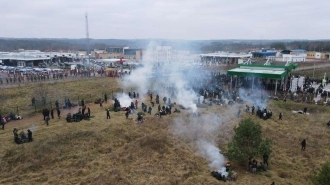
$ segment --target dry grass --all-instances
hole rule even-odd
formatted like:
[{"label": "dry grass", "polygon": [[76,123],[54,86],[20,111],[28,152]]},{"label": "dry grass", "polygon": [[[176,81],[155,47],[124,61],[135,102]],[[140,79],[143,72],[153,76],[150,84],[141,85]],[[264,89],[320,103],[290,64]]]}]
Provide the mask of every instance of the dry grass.
[{"label": "dry grass", "polygon": [[[110,100],[112,93],[119,92],[123,91],[117,83],[117,81],[111,78],[95,78],[93,79],[88,79],[79,81],[59,82],[51,83],[47,84],[47,88],[49,92],[46,100],[48,108],[55,107],[55,101],[58,100],[62,104],[64,104],[64,99],[69,98],[72,103],[76,103],[80,100],[83,99],[88,102],[92,102],[99,98],[103,98],[103,94],[107,93]],[[36,93],[35,95],[35,91],[41,84],[31,84],[30,86],[1,89],[0,94],[1,105],[0,106],[0,113],[7,114],[13,112],[17,115],[17,106],[20,115],[25,116],[29,115],[35,111],[35,107],[31,107],[31,101],[32,97],[36,97],[37,102],[42,100]],[[42,107],[38,105],[37,111],[42,109]]]},{"label": "dry grass", "polygon": [[[174,118],[179,116],[188,121],[188,111],[183,111],[178,115],[165,116],[160,119],[153,116],[147,116],[145,123],[138,125],[132,118],[124,119],[124,112],[111,112],[111,119],[107,121],[104,109],[91,105],[93,118],[89,121],[84,121],[77,123],[68,123],[63,119],[52,119],[48,127],[44,125],[41,116],[33,117],[37,129],[34,133],[34,142],[21,145],[14,144],[12,131],[14,127],[25,130],[31,127],[32,120],[17,122],[10,122],[4,131],[0,131],[0,139],[3,143],[0,147],[0,184],[134,184],[227,184],[219,181],[210,176],[210,169],[206,160],[198,156],[192,147],[191,140],[174,135],[169,131]],[[264,173],[258,174],[247,173],[244,167],[233,164],[233,169],[238,172],[238,181],[234,184],[241,185],[269,184],[274,181],[278,184],[310,184],[309,176],[313,168],[318,168],[324,161],[329,160],[330,150],[330,131],[326,129],[325,124],[329,119],[326,113],[329,112],[329,108],[310,104],[306,105],[311,115],[291,114],[292,110],[302,109],[306,104],[277,101],[268,103],[275,115],[271,120],[261,120],[249,114],[243,114],[243,117],[251,117],[261,123],[264,136],[270,137],[273,141],[273,152],[270,157],[270,170]],[[202,114],[213,112],[221,112],[223,123],[213,136],[216,140],[219,147],[223,149],[233,134],[232,129],[240,121],[236,116],[236,107],[229,108],[214,106],[201,109]],[[300,152],[300,143],[303,138],[307,138],[307,147],[305,152]],[[283,113],[283,121],[277,120],[279,111]],[[75,88],[71,87],[72,93],[76,94]],[[95,93],[101,89],[93,89]],[[115,82],[111,82],[116,87]]]}]

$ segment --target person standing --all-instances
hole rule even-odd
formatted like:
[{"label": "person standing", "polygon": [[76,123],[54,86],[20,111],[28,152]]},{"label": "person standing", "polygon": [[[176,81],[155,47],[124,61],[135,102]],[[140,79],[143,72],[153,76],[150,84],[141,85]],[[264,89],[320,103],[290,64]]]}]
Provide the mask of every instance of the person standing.
[{"label": "person standing", "polygon": [[241,117],[240,116],[241,110],[239,109],[237,114],[237,118]]},{"label": "person standing", "polygon": [[[135,100],[135,107],[137,110],[138,106],[138,100]],[[143,107],[142,108],[143,110]]]},{"label": "person standing", "polygon": [[268,168],[268,158],[269,158],[268,154],[264,153],[263,158],[263,163],[265,166],[266,164]]},{"label": "person standing", "polygon": [[107,114],[107,119],[110,119],[110,110],[108,108],[106,112]]},{"label": "person standing", "polygon": [[84,107],[85,103],[83,98],[81,101],[81,106]]},{"label": "person standing", "polygon": [[60,109],[58,107],[57,112],[58,117],[60,120]]},{"label": "person standing", "polygon": [[82,111],[82,115],[86,114],[85,113],[86,106],[83,106]]},{"label": "person standing", "polygon": [[54,119],[54,111],[55,110],[51,109],[51,118]]},{"label": "person standing", "polygon": [[306,139],[304,139],[301,143],[301,150],[304,151],[306,147]]},{"label": "person standing", "polygon": [[126,118],[127,120],[129,116],[129,112],[130,112],[128,108],[125,113]]},{"label": "person standing", "polygon": [[89,107],[87,108],[88,112],[88,117],[90,117],[90,112],[91,114],[90,109]]},{"label": "person standing", "polygon": [[149,107],[148,112],[149,115],[151,115],[152,109],[153,108]]},{"label": "person standing", "polygon": [[305,115],[307,112],[307,107],[305,107],[303,112],[304,112]]},{"label": "person standing", "polygon": [[279,116],[279,120],[282,120],[282,113],[280,113]]},{"label": "person standing", "polygon": [[28,129],[27,133],[28,131],[28,142],[32,142],[33,140],[32,136],[32,132]]},{"label": "person standing", "polygon": [[105,92],[104,96],[104,100],[106,104],[107,102],[107,94]]},{"label": "person standing", "polygon": [[46,116],[45,118],[45,122],[48,127],[49,124],[49,120],[50,120],[49,116]]}]

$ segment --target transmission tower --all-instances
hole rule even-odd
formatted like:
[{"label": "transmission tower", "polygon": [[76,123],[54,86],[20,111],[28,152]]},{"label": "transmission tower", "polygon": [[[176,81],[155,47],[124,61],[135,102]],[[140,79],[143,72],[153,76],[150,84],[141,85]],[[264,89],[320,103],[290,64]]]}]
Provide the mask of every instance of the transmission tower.
[{"label": "transmission tower", "polygon": [[89,49],[90,51],[89,38],[89,33],[88,20],[88,16],[87,11],[85,15],[86,30],[86,37],[87,51],[87,52],[88,57],[90,52]]}]

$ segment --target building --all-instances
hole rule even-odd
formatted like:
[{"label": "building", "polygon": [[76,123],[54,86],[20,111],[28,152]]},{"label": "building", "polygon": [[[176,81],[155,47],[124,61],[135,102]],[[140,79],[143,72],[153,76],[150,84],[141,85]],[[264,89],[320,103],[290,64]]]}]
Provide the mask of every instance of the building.
[{"label": "building", "polygon": [[141,49],[131,49],[127,48],[129,49],[124,49],[124,59],[135,60],[135,61],[139,61],[143,60],[143,50]]},{"label": "building", "polygon": [[323,53],[321,55],[321,59],[328,60],[330,60],[330,53],[328,52]]},{"label": "building", "polygon": [[110,47],[105,49],[107,53],[124,53],[124,48],[127,48],[125,47]]},{"label": "building", "polygon": [[172,59],[173,61],[182,62],[188,62],[192,60],[190,53],[190,51],[185,51],[173,50],[172,53]]},{"label": "building", "polygon": [[330,53],[328,52],[320,52],[310,51],[312,52],[307,52],[307,58],[310,59],[319,59],[326,60],[330,60]]},{"label": "building", "polygon": [[283,54],[282,57],[283,60],[281,61],[288,62],[286,61],[297,62],[305,62],[306,60],[307,54],[303,53],[298,53],[300,54],[296,53],[298,54]]},{"label": "building", "polygon": [[200,57],[201,62],[206,63],[210,62],[213,63],[220,63],[229,64],[227,63],[234,64],[238,64],[240,60],[241,60],[253,57],[251,53],[239,53],[221,52],[217,52],[215,53],[201,54]]},{"label": "building", "polygon": [[311,52],[307,52],[307,58],[310,59],[321,59],[321,54],[322,53],[313,51]]},{"label": "building", "polygon": [[168,62],[172,60],[172,46],[157,46],[153,52],[152,54],[153,56],[153,61],[158,62]]},{"label": "building", "polygon": [[0,60],[2,60],[3,64],[7,66],[31,66],[29,67],[37,66],[41,63],[48,63],[48,64],[56,62],[71,62],[78,58],[79,55],[75,53],[70,53],[50,52],[41,52],[37,50],[25,50],[21,49],[17,52],[4,52],[0,53]]},{"label": "building", "polygon": [[259,51],[254,51],[250,53],[252,53],[252,57],[255,58],[268,58],[272,57],[275,58],[277,53],[277,51],[273,50],[263,49]]}]

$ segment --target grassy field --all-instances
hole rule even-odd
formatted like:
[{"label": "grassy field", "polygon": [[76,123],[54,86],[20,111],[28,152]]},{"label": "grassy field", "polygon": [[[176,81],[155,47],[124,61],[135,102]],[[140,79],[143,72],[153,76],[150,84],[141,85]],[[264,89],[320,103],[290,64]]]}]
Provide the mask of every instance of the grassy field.
[{"label": "grassy field", "polygon": [[[72,103],[78,103],[82,98],[87,102],[94,102],[98,98],[103,98],[104,93],[107,93],[109,100],[111,97],[112,93],[125,91],[129,91],[128,90],[120,88],[116,80],[109,78],[92,78],[87,80],[64,82],[59,82],[44,84],[33,84],[29,86],[8,88],[1,89],[0,94],[1,105],[0,106],[0,112],[3,114],[7,114],[11,112],[17,114],[17,109],[18,107],[19,114],[23,116],[28,116],[36,111],[40,110],[44,107],[51,108],[55,108],[55,101],[58,100],[60,104],[64,104],[64,99],[69,98]],[[41,106],[41,97],[40,93],[35,92],[42,88],[47,92],[46,102],[46,106]],[[31,100],[33,96],[37,101],[37,108],[31,106]]]},{"label": "grassy field", "polygon": [[[182,110],[180,114],[165,116],[160,119],[153,116],[146,116],[146,122],[140,125],[135,122],[136,114],[126,119],[123,112],[111,112],[111,119],[107,121],[105,110],[97,105],[90,104],[93,118],[89,121],[82,121],[78,123],[68,123],[63,119],[55,119],[50,121],[50,125],[46,127],[40,114],[18,121],[13,121],[6,125],[6,129],[0,132],[0,139],[2,143],[0,147],[0,184],[121,184],[125,185],[152,184],[227,184],[218,181],[210,175],[211,170],[208,166],[208,162],[197,154],[192,142],[198,138],[182,137],[173,133],[172,127],[175,119],[180,118],[189,124],[190,111]],[[311,184],[309,178],[313,170],[319,168],[325,161],[329,161],[330,151],[330,129],[326,129],[326,123],[330,118],[327,114],[330,108],[311,104],[277,101],[268,101],[268,107],[273,111],[274,115],[270,120],[262,120],[245,112],[241,118],[236,118],[236,111],[239,107],[243,109],[244,105],[236,105],[230,108],[215,105],[211,107],[200,109],[202,116],[213,113],[220,113],[223,124],[212,135],[221,149],[225,149],[233,134],[232,128],[244,117],[251,117],[261,123],[264,137],[270,137],[273,141],[273,152],[270,156],[270,169],[266,172],[258,174],[252,174],[246,171],[245,167],[232,163],[233,169],[238,172],[238,181],[234,184],[241,185],[259,185],[269,184],[274,181],[278,184]],[[79,94],[95,94],[99,97],[104,88],[103,83],[109,90],[119,90],[120,88],[115,80],[108,78],[91,81],[75,82],[64,84],[53,84],[48,87],[54,91],[61,89],[61,93],[53,93],[59,98],[66,96],[75,96]],[[8,102],[29,103],[33,87],[23,89],[7,89]],[[26,131],[29,127],[34,133],[34,142],[17,145],[13,142],[13,128]],[[310,115],[292,114],[292,110],[301,110],[307,105]],[[307,137],[307,146],[304,152],[300,152],[300,141]],[[283,112],[283,120],[277,120],[279,112]],[[201,125],[203,127],[201,120],[196,119]],[[110,106],[110,102],[104,106]]]}]

